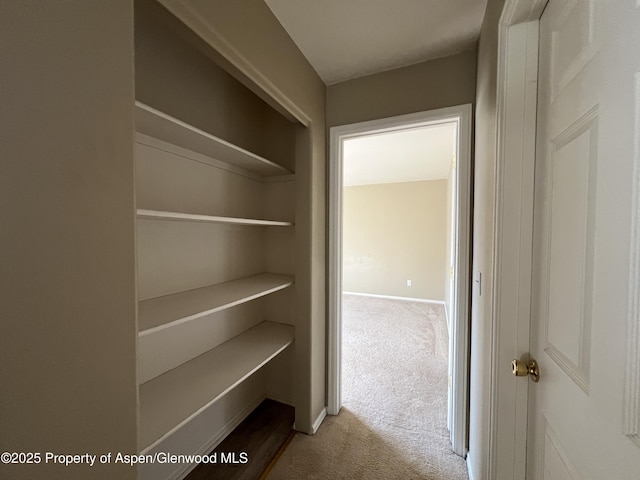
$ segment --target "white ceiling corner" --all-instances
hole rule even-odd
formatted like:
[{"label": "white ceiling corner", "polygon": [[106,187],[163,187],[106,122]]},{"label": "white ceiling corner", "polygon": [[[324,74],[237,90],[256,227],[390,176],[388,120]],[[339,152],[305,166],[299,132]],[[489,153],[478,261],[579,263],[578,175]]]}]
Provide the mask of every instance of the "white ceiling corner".
[{"label": "white ceiling corner", "polygon": [[473,48],[478,38],[487,0],[264,0],[268,6],[321,78],[327,85],[371,74],[454,54]]},{"label": "white ceiling corner", "polygon": [[343,147],[343,162],[344,166],[343,181],[345,186],[408,182],[413,181],[447,179],[456,150],[457,126],[455,122],[407,129],[386,133],[356,137],[345,140]]}]

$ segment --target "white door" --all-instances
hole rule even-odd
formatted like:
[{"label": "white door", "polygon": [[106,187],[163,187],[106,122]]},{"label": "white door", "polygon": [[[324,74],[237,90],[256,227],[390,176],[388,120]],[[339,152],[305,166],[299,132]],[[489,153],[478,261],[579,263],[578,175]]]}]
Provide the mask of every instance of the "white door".
[{"label": "white door", "polygon": [[538,117],[535,184],[531,356],[539,362],[540,382],[530,384],[527,459],[527,479],[640,479],[640,350],[639,329],[640,263],[640,0],[550,0],[540,20]]}]

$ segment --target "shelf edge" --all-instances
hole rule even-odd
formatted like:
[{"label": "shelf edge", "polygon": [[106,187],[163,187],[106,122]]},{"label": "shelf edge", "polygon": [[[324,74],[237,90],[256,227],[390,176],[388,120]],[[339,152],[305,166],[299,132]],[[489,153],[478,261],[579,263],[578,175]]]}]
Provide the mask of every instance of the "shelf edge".
[{"label": "shelf edge", "polygon": [[228,217],[186,213],[146,209],[137,209],[136,216],[138,220],[165,221],[176,221],[200,223],[215,223],[232,225],[253,226],[280,226],[284,227],[295,226],[292,222],[270,220],[254,219],[235,217]]},{"label": "shelf edge", "polygon": [[[168,122],[174,129],[178,128],[199,136],[210,142],[217,144],[234,151],[248,158],[250,158],[257,163],[279,173],[272,174],[274,175],[293,174],[289,169],[235,144],[214,135],[190,124],[163,112],[137,100],[135,100],[135,110],[150,116],[156,121]],[[138,115],[136,115],[136,131],[154,138],[158,138],[157,135],[151,134],[148,129],[140,128]],[[217,159],[232,165],[235,163]],[[261,176],[266,177],[273,176],[269,174],[267,175],[260,174]]]},{"label": "shelf edge", "polygon": [[[267,357],[247,373],[238,379],[208,402],[186,418],[177,424],[156,440],[147,446],[140,450],[140,455],[145,454],[160,444],[178,430],[195,418],[220,399],[264,366],[294,342],[294,335],[292,335],[290,340],[280,347],[272,354]],[[294,327],[289,326],[293,329]]]},{"label": "shelf edge", "polygon": [[156,326],[145,329],[138,332],[138,339],[154,333],[200,318],[209,314],[224,310],[239,305],[284,289],[294,284],[294,279],[289,282],[243,298],[241,299],[200,312],[184,317]]}]

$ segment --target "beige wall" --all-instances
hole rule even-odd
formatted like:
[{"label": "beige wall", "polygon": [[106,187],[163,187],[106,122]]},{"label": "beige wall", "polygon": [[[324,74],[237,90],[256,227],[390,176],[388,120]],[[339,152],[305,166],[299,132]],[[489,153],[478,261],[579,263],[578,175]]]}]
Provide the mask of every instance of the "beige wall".
[{"label": "beige wall", "polygon": [[339,83],[327,87],[327,126],[333,126],[347,124],[475,102],[476,60],[476,52],[472,50],[455,55]]},{"label": "beige wall", "polygon": [[[0,42],[2,46],[0,138],[1,251],[0,284],[1,297],[0,328],[0,451],[78,453],[136,452],[137,423],[133,152],[133,5],[125,1],[67,0],[63,2],[0,1]],[[135,479],[136,469],[122,464],[71,466],[45,464],[44,459],[37,465],[0,465],[0,479]]]},{"label": "beige wall", "polygon": [[[446,204],[447,180],[442,180],[345,187],[343,201],[343,289],[346,291],[444,301],[445,282]],[[407,286],[407,280],[412,280],[412,286]]]},{"label": "beige wall", "polygon": [[473,274],[474,280],[482,272],[482,295],[480,296],[475,283],[472,292],[472,315],[470,377],[471,398],[469,451],[474,480],[489,480],[488,471],[487,444],[489,446],[489,430],[490,354],[492,280],[493,248],[493,216],[496,160],[496,109],[498,24],[504,0],[489,0],[478,47],[478,61],[475,150],[474,220],[473,239]]}]

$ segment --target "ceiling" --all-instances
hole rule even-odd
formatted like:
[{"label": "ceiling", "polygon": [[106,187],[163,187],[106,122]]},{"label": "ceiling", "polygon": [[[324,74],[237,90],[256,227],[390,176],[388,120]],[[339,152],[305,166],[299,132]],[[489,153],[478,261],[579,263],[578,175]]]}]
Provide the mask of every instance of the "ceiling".
[{"label": "ceiling", "polygon": [[456,122],[402,130],[393,132],[357,137],[344,141],[343,150],[344,175],[343,180],[345,186],[406,182],[411,181],[444,179],[448,177],[450,166],[455,153],[457,131]]},{"label": "ceiling", "polygon": [[454,54],[473,48],[478,37],[486,5],[485,0],[264,0],[268,6],[324,82],[328,85],[342,81]]}]

